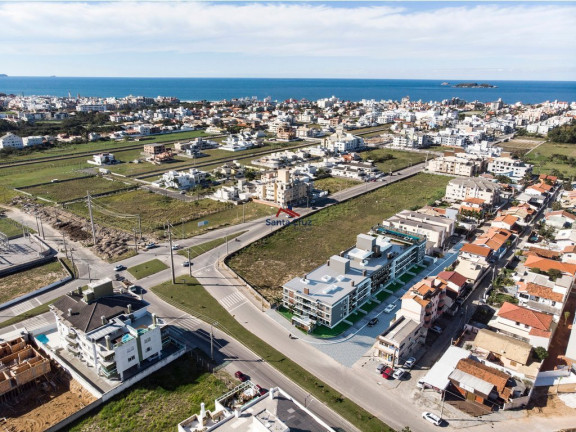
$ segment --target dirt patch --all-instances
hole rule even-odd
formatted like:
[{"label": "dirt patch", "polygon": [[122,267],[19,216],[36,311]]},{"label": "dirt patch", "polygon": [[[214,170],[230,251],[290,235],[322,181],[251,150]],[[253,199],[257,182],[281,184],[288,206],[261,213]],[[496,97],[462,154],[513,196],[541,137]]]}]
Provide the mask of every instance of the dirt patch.
[{"label": "dirt patch", "polygon": [[47,264],[0,278],[0,303],[6,302],[27,293],[31,292],[62,279],[69,275],[59,262],[55,262]]},{"label": "dirt patch", "polygon": [[535,415],[547,417],[556,417],[574,415],[574,409],[569,407],[556,395],[549,394],[551,388],[547,387],[539,387],[535,388],[531,399],[526,411],[528,416]]},{"label": "dirt patch", "polygon": [[55,373],[50,374],[47,380],[43,380],[39,383],[33,383],[25,388],[19,394],[0,404],[0,411],[5,419],[0,421],[0,427],[7,431],[30,432],[41,432],[78,411],[96,399],[62,369],[56,369]]},{"label": "dirt patch", "polygon": [[[49,206],[43,206],[26,197],[17,197],[12,201],[12,205],[17,206],[21,208],[28,213],[40,216],[44,223],[46,223],[64,233],[70,239],[81,242],[85,246],[93,246],[91,227],[89,221],[79,217],[61,208]],[[131,250],[130,241],[133,245],[133,236],[122,231],[109,228],[94,224],[97,239],[97,243],[94,247],[94,252],[104,259],[111,260],[121,255],[125,254]]]}]

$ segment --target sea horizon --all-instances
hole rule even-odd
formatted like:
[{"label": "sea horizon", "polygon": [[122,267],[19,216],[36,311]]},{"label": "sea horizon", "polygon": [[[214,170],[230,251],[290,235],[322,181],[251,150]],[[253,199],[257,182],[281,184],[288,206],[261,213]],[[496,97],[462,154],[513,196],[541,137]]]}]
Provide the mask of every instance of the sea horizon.
[{"label": "sea horizon", "polygon": [[[500,98],[506,103],[521,102],[531,104],[557,100],[571,102],[576,101],[576,81],[457,79],[403,79],[381,78],[256,78],[195,77],[191,78],[167,77],[74,77],[52,76],[2,76],[0,80],[0,92],[9,94],[65,97],[69,95],[87,97],[124,97],[129,95],[151,97],[175,97],[183,101],[217,100],[255,97],[261,100],[269,96],[272,100],[303,99],[314,100],[334,96],[343,100],[358,101],[364,99],[387,100],[399,100],[407,96],[413,100],[440,101],[456,97],[468,101],[490,102]],[[492,84],[495,88],[458,88],[453,86],[462,83]]]}]

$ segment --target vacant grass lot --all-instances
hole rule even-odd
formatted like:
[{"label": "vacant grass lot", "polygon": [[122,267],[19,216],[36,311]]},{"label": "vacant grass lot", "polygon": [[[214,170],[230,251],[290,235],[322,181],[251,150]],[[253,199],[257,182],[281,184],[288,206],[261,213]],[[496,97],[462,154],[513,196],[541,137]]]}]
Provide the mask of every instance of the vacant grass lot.
[{"label": "vacant grass lot", "polygon": [[268,362],[315,397],[337,412],[364,432],[393,432],[393,430],[359,406],[344,397],[334,389],[319,380],[299,365],[291,360],[250,332],[237,322],[205,289],[196,279],[187,277],[177,278],[177,284],[166,282],[151,289],[158,295],[167,302],[209,323],[218,322],[218,327],[235,338],[260,356],[264,361]]},{"label": "vacant grass lot", "polygon": [[230,259],[229,263],[234,270],[271,301],[280,297],[282,284],[294,277],[301,276],[325,262],[330,256],[348,248],[354,244],[357,235],[368,231],[371,227],[401,210],[420,207],[442,197],[450,177],[420,174],[403,181],[322,210],[303,219],[310,221],[311,226],[289,226],[248,246]]},{"label": "vacant grass lot", "polygon": [[36,290],[66,277],[68,274],[58,260],[35,268],[0,278],[0,304],[13,299],[19,296]]},{"label": "vacant grass lot", "polygon": [[153,260],[128,268],[127,271],[138,280],[151,275],[159,272],[168,268],[168,266],[161,261],[157,259],[153,259]]},{"label": "vacant grass lot", "polygon": [[544,138],[540,139],[539,138],[525,137],[519,137],[506,142],[500,143],[499,146],[503,148],[504,151],[506,151],[518,154],[524,154],[537,146],[543,142],[544,142]]},{"label": "vacant grass lot", "polygon": [[[206,134],[203,130],[198,130],[196,131],[189,131],[158,135],[150,136],[139,138],[138,142],[143,143],[160,143],[165,142],[182,140],[183,141],[187,140],[191,140],[198,137],[204,137],[211,136],[210,134]],[[132,141],[129,143],[134,144],[134,142]]]},{"label": "vacant grass lot", "polygon": [[94,166],[87,163],[87,157],[80,157],[71,159],[46,162],[22,166],[9,167],[0,169],[0,184],[9,187],[19,187],[48,182],[52,179],[67,179],[85,176],[87,173],[80,171]]},{"label": "vacant grass lot", "polygon": [[376,149],[360,153],[361,157],[365,160],[372,160],[377,161],[380,159],[388,156],[392,156],[392,159],[380,162],[376,162],[376,165],[380,171],[387,173],[391,171],[396,171],[415,164],[426,161],[426,154],[424,153],[408,152],[396,150],[382,149]]},{"label": "vacant grass lot", "polygon": [[15,236],[22,235],[22,225],[18,222],[14,220],[4,216],[0,216],[0,231],[9,237]]},{"label": "vacant grass lot", "polygon": [[72,426],[69,430],[75,432],[109,431],[120,432],[144,431],[149,432],[166,432],[176,430],[176,425],[192,415],[200,412],[200,403],[205,402],[207,410],[214,410],[214,400],[228,390],[224,382],[215,375],[203,372],[197,369],[194,361],[190,355],[186,354],[184,356],[144,379],[126,391],[113,398],[94,413],[89,414]]},{"label": "vacant grass lot", "polygon": [[525,156],[525,160],[535,165],[533,170],[535,174],[545,173],[549,174],[552,170],[556,170],[563,174],[566,177],[576,176],[576,166],[573,166],[566,162],[558,160],[550,160],[551,156],[554,154],[564,155],[568,157],[576,158],[576,145],[572,144],[565,144],[549,142],[546,142]]},{"label": "vacant grass lot", "polygon": [[134,183],[117,180],[108,180],[98,176],[89,178],[86,178],[68,181],[61,183],[49,183],[44,185],[26,189],[26,192],[58,202],[67,201],[85,197],[88,190],[92,194],[97,194],[111,192],[129,187]]},{"label": "vacant grass lot", "polygon": [[314,188],[316,189],[328,191],[331,195],[332,194],[351,187],[363,183],[356,180],[344,178],[334,177],[328,177],[314,181]]},{"label": "vacant grass lot", "polygon": [[[93,209],[94,218],[97,223],[131,232],[134,228],[138,228],[138,219],[112,216],[110,211],[127,215],[136,215],[141,214],[142,222],[142,231],[149,234],[163,235],[164,224],[168,221],[175,225],[173,232],[174,238],[186,238],[223,226],[241,223],[243,214],[242,206],[237,206],[208,199],[203,199],[189,203],[151,192],[142,190],[134,190],[92,200],[96,205]],[[245,220],[251,220],[264,216],[273,214],[276,210],[264,205],[249,203],[245,205],[244,213]],[[86,204],[82,202],[66,205],[70,211],[88,219],[88,210]],[[207,225],[199,227],[198,223],[205,220],[209,221]],[[107,210],[102,211],[101,207]]]}]

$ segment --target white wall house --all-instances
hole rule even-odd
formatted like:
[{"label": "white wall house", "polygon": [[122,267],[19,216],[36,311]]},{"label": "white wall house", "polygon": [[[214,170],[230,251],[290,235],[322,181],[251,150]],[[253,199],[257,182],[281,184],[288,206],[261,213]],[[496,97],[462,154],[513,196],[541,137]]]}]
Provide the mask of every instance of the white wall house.
[{"label": "white wall house", "polygon": [[2,137],[0,137],[0,149],[13,148],[17,149],[21,149],[23,146],[23,142],[22,138],[10,132],[8,133]]},{"label": "white wall house", "polygon": [[489,161],[487,171],[495,175],[504,175],[513,179],[522,179],[526,174],[530,174],[532,171],[533,165],[525,163],[525,162],[508,157],[500,156],[502,157],[497,157]]}]

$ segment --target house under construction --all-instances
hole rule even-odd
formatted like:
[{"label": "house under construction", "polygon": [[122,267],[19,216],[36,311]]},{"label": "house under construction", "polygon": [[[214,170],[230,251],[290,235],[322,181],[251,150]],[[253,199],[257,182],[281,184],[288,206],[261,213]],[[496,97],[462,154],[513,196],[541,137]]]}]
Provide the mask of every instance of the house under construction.
[{"label": "house under construction", "polygon": [[0,396],[4,395],[32,381],[45,375],[50,372],[51,368],[49,359],[41,355],[35,348],[28,344],[24,338],[20,337],[6,342],[0,343]]}]

